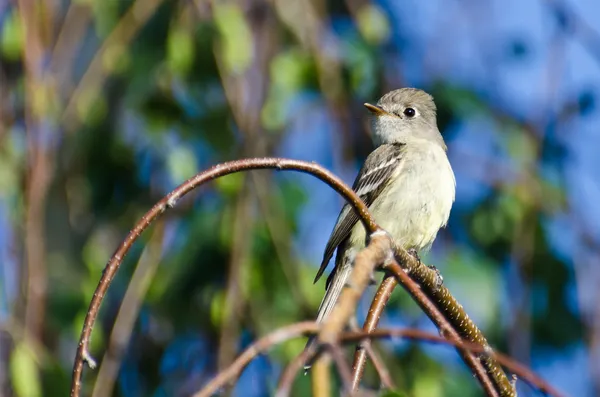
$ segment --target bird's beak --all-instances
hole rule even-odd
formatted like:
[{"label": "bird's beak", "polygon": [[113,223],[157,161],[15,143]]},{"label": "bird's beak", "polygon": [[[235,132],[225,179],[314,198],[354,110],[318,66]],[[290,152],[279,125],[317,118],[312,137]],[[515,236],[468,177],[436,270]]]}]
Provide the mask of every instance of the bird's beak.
[{"label": "bird's beak", "polygon": [[380,116],[390,114],[381,107],[376,105],[368,104],[370,103],[365,103],[364,105],[370,112],[376,116]]}]

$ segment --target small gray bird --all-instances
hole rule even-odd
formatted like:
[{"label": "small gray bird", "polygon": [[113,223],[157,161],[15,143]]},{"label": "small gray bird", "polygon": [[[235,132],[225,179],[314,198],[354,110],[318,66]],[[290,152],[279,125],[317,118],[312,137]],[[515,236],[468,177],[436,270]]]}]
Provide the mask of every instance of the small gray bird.
[{"label": "small gray bird", "polygon": [[[376,222],[391,235],[396,245],[403,247],[418,258],[418,252],[431,246],[440,228],[446,225],[455,196],[455,178],[446,154],[447,148],[437,126],[435,104],[431,95],[421,90],[410,88],[403,88],[386,93],[376,104],[364,104],[372,114],[372,134],[376,149],[368,156],[353,185],[353,189],[367,205]],[[317,322],[322,322],[328,317],[348,279],[356,253],[365,246],[366,232],[355,211],[347,203],[342,209],[325,249],[323,259],[314,281],[319,281],[337,247],[336,265],[326,282],[326,293],[319,308]]]}]

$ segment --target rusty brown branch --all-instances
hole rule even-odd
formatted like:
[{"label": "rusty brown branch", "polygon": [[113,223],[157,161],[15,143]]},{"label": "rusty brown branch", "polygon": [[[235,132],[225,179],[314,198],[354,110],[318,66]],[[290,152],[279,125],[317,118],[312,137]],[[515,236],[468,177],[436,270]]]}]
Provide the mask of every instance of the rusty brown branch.
[{"label": "rusty brown branch", "polygon": [[[387,274],[382,281],[374,297],[368,313],[367,317],[363,326],[363,331],[370,332],[376,329],[383,311],[389,300],[393,291],[398,283],[395,277]],[[365,369],[368,350],[370,344],[370,340],[364,340],[356,349],[353,364],[353,389],[357,389],[361,380]],[[387,380],[386,373],[382,367],[377,364],[376,360],[372,360],[381,379],[384,384],[392,382]]]},{"label": "rusty brown branch", "polygon": [[149,225],[168,209],[174,207],[178,200],[197,187],[218,177],[241,171],[261,169],[293,170],[310,174],[325,182],[344,197],[359,215],[366,229],[371,233],[377,231],[378,227],[368,211],[367,207],[351,188],[333,174],[317,164],[301,161],[277,158],[258,158],[233,161],[220,164],[200,173],[186,181],[162,199],[148,211],[130,232],[110,259],[105,268],[90,304],[83,326],[74,363],[72,379],[71,396],[75,397],[79,396],[81,388],[81,379],[84,362],[94,367],[95,363],[89,352],[88,348],[92,330],[100,307],[108,288],[120,266],[124,257],[129,251],[135,241]]},{"label": "rusty brown branch", "polygon": [[238,349],[238,337],[244,304],[240,281],[243,270],[243,265],[248,262],[251,248],[250,240],[246,237],[251,234],[252,224],[251,215],[253,196],[249,192],[249,181],[245,177],[243,186],[238,195],[235,205],[235,215],[232,227],[233,231],[227,281],[225,302],[223,308],[223,313],[217,358],[217,366],[220,371],[231,363],[236,356]]},{"label": "rusty brown branch", "polygon": [[312,344],[307,348],[305,349],[290,362],[285,368],[279,380],[275,397],[285,397],[289,395],[294,380],[298,372],[305,364],[315,354],[316,344]]},{"label": "rusty brown branch", "polygon": [[81,103],[83,98],[87,95],[94,94],[102,88],[102,82],[106,79],[108,72],[106,69],[106,52],[118,48],[126,48],[147,20],[154,14],[156,10],[161,4],[163,0],[136,0],[128,9],[121,18],[115,27],[104,41],[101,46],[95,54],[83,76],[71,94],[67,104],[61,116],[61,122],[66,130],[73,131],[79,125],[80,121],[77,115],[77,105]]},{"label": "rusty brown branch", "polygon": [[[442,334],[449,338],[452,342],[457,342],[461,340],[460,332],[462,324],[455,328],[446,317],[447,313],[443,313],[429,297],[421,290],[421,285],[416,283],[394,259],[386,264],[385,268],[395,276],[400,285],[402,285],[439,329]],[[500,372],[490,374],[492,378],[488,377],[488,373],[479,359],[471,351],[460,351],[462,358],[478,379],[488,396],[515,396],[514,390],[509,382],[508,388],[505,393],[501,393],[497,389],[502,389],[501,379],[493,383],[493,379],[504,377],[508,381],[508,379],[500,367],[495,366],[494,369]],[[458,303],[453,301],[457,305],[452,305],[446,308],[453,312],[463,311],[466,320],[471,321]],[[430,272],[435,273],[424,265],[419,263],[406,252],[406,257],[401,263],[406,264],[405,260],[410,258],[416,266],[421,266]],[[480,346],[487,346],[487,342],[484,338]],[[433,282],[440,290],[443,286],[437,285],[437,280],[433,280]],[[455,299],[449,295],[449,299]],[[432,276],[437,279],[437,275]],[[441,305],[445,305],[442,300]]]},{"label": "rusty brown branch", "polygon": [[450,340],[444,337],[416,329],[377,329],[369,333],[361,332],[348,332],[341,335],[340,341],[346,343],[353,341],[359,341],[366,338],[373,339],[403,338],[417,340],[431,343],[452,345],[462,350],[467,350],[472,353],[495,360],[517,376],[517,378],[526,382],[540,391],[550,396],[557,397],[565,397],[564,394],[545,381],[524,365],[521,364],[507,355],[494,351],[490,346],[483,346],[479,344],[463,340]]},{"label": "rusty brown branch", "polygon": [[[563,397],[565,396],[527,368],[505,355],[494,352],[491,348],[470,342],[449,340],[441,336],[417,329],[406,328],[408,329],[376,329],[369,333],[362,331],[341,333],[339,339],[340,343],[355,343],[367,339],[378,339],[403,338],[439,344],[446,344],[462,349],[492,357],[517,375],[519,379],[524,380],[546,394],[556,397]],[[258,340],[251,345],[227,368],[221,372],[193,397],[204,397],[209,396],[218,391],[223,385],[237,377],[241,372],[255,357],[276,345],[297,337],[317,334],[320,326],[314,322],[301,322],[283,327],[268,334]],[[305,361],[314,352],[304,351],[300,356],[296,357],[284,372],[279,383],[280,389],[276,392],[276,397],[283,397],[287,395],[294,377]],[[286,387],[285,393],[282,387]]]},{"label": "rusty brown branch", "polygon": [[292,338],[307,334],[313,334],[317,332],[320,327],[314,322],[301,322],[281,328],[261,338],[248,347],[231,365],[222,371],[198,392],[191,397],[208,397],[214,394],[223,386],[238,376],[246,365],[259,354],[271,347],[277,344],[288,340]]},{"label": "rusty brown branch", "polygon": [[348,287],[343,289],[334,309],[323,325],[318,338],[321,343],[328,344],[335,344],[339,335],[349,322],[356,309],[359,300],[365,290],[369,284],[376,267],[384,263],[391,254],[391,241],[384,232],[371,234],[370,243],[356,255],[352,271],[349,278]]},{"label": "rusty brown branch", "polygon": [[27,165],[26,170],[24,240],[25,251],[24,270],[24,314],[25,332],[27,336],[39,341],[43,338],[48,284],[46,257],[46,215],[47,197],[53,177],[53,164],[54,152],[51,144],[42,142],[52,142],[53,135],[50,127],[42,126],[48,110],[35,99],[47,91],[44,82],[43,58],[46,50],[43,38],[44,29],[51,25],[51,9],[33,0],[19,0],[17,4],[25,41],[22,46],[25,77],[25,122],[27,142]]},{"label": "rusty brown branch", "polygon": [[[360,298],[369,284],[374,270],[380,265],[384,264],[384,268],[393,273],[397,280],[411,295],[419,305],[443,333],[453,340],[459,341],[463,323],[451,324],[445,316],[428,295],[424,294],[419,285],[407,275],[394,259],[391,240],[385,231],[371,234],[371,240],[366,248],[360,251],[356,256],[349,282],[349,287],[343,290],[333,311],[323,326],[319,334],[319,342],[328,345],[334,344],[354,313]],[[492,359],[487,369],[474,354],[466,351],[461,353],[465,362],[471,369],[478,379],[488,396],[514,396],[514,391],[503,371]],[[424,265],[418,262],[403,249],[396,248],[397,255],[403,264],[411,263],[405,267],[413,266],[415,270],[426,270],[434,275],[433,284],[438,290],[438,275]],[[453,312],[462,312],[467,320],[468,317],[460,305],[451,297],[437,302],[442,306],[451,301],[456,305],[446,308]],[[486,347],[487,343],[484,339],[475,341]],[[359,376],[355,383],[361,382]],[[474,329],[478,330],[471,321]],[[506,380],[507,386],[502,382]]]},{"label": "rusty brown branch", "polygon": [[[381,386],[389,390],[394,390],[396,387],[394,381],[393,381],[388,369],[383,360],[378,354],[373,347],[370,340],[364,340],[361,344],[366,352],[368,357],[370,358],[376,371],[379,376],[381,382]],[[353,385],[354,389],[358,389],[358,386],[354,387]]]},{"label": "rusty brown branch", "polygon": [[164,225],[160,222],[155,229],[151,238],[140,258],[124,296],[109,338],[107,349],[98,372],[98,376],[91,397],[106,397],[112,395],[114,384],[119,372],[124,354],[128,344],[145,295],[158,268],[162,254],[162,247],[164,232]]}]

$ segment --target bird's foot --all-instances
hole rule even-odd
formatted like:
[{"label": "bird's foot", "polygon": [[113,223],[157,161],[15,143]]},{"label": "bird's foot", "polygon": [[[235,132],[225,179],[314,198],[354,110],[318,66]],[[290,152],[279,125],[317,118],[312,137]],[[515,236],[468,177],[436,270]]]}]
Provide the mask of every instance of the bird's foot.
[{"label": "bird's foot", "polygon": [[416,259],[419,264],[421,264],[422,263],[419,255],[417,249],[413,248],[411,248],[407,250],[408,253]]},{"label": "bird's foot", "polygon": [[435,290],[437,291],[443,284],[443,276],[442,276],[440,271],[436,267],[432,265],[428,265],[427,267],[431,270],[435,272],[436,277],[435,284]]}]

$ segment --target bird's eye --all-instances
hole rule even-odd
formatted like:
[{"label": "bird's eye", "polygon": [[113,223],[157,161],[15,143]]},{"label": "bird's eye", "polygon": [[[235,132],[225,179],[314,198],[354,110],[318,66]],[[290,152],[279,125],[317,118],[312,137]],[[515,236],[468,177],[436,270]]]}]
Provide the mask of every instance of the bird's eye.
[{"label": "bird's eye", "polygon": [[410,118],[414,117],[416,114],[416,113],[415,109],[409,107],[405,109],[403,113],[404,113],[404,115]]}]

